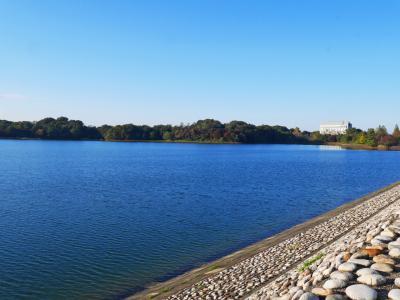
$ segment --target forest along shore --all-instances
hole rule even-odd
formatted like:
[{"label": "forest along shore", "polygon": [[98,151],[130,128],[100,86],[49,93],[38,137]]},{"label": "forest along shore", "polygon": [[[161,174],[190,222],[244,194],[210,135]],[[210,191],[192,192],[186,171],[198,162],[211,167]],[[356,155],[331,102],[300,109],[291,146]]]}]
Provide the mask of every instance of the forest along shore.
[{"label": "forest along shore", "polygon": [[355,128],[350,128],[343,134],[336,135],[322,134],[318,131],[303,131],[297,127],[293,128],[277,125],[255,125],[241,121],[233,121],[225,123],[212,119],[199,120],[191,124],[169,125],[156,125],[152,126],[128,124],[111,126],[103,125],[99,127],[85,125],[81,120],[71,120],[65,117],[56,118],[45,118],[39,121],[20,121],[16,122],[4,120],[0,120],[0,138],[17,139],[71,140],[133,141],[149,141],[209,143],[218,144],[232,143],[249,144],[292,144],[325,145],[331,143],[339,143],[345,145],[349,145],[353,148],[387,150],[391,147],[400,147],[400,128],[396,125],[392,133],[389,133],[385,126],[379,126],[375,129],[371,128],[366,131]]},{"label": "forest along shore", "polygon": [[[344,266],[355,266],[353,272],[361,268],[359,262],[368,265],[382,262],[384,258],[391,258],[382,255],[375,258],[378,262],[365,258],[371,251],[375,254],[387,252],[386,247],[391,240],[381,240],[379,236],[393,235],[390,239],[395,239],[398,225],[400,231],[400,221],[396,221],[400,213],[400,183],[396,183],[383,189],[347,204],[311,220],[205,266],[166,282],[151,287],[127,299],[133,300],[140,299],[196,300],[201,299],[239,299],[260,300],[281,298],[282,299],[315,299],[319,296],[337,293],[342,294],[329,299],[340,299],[345,293],[354,300],[352,288],[345,292],[344,287],[354,285],[357,281],[351,272],[347,275],[335,273],[335,269],[350,259]],[[377,292],[387,294],[393,282],[391,273],[385,274],[385,281],[379,277],[381,281],[390,284]],[[375,296],[368,286],[360,289]],[[372,267],[370,273],[379,272],[379,266]],[[339,281],[341,276],[349,276],[345,283]],[[339,287],[333,286],[339,282]],[[381,233],[384,227],[386,232]],[[342,272],[344,267],[340,267]]]}]

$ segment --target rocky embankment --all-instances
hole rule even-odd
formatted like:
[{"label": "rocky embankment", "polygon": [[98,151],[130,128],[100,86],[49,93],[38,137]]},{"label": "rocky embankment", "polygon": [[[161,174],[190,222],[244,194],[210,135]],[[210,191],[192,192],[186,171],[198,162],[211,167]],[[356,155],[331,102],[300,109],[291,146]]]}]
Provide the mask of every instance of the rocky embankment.
[{"label": "rocky embankment", "polygon": [[374,299],[378,297],[400,299],[400,290],[395,289],[396,283],[400,284],[400,279],[395,280],[396,272],[400,266],[400,217],[400,186],[394,187],[366,200],[355,206],[338,214],[319,224],[297,234],[208,278],[165,298],[169,300],[196,300],[237,299],[260,300],[270,299],[297,300],[316,299],[321,296],[330,299],[342,299],[347,296],[352,299]]},{"label": "rocky embankment", "polygon": [[292,270],[282,275],[247,298],[247,300],[286,299],[291,300],[302,299],[300,300],[324,298],[331,300],[338,299],[353,299],[362,300],[387,299],[400,300],[400,200],[398,200],[398,187],[370,200],[382,201],[386,197],[393,198],[395,201],[387,207],[354,228],[337,240],[319,251],[318,255],[300,264]]}]

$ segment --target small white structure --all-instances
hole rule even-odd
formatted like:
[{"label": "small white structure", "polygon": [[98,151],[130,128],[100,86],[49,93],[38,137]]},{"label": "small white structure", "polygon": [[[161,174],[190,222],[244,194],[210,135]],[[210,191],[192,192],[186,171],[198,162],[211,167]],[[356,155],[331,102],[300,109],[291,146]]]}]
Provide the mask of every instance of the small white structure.
[{"label": "small white structure", "polygon": [[352,128],[352,124],[350,122],[346,121],[342,121],[340,122],[328,122],[320,125],[320,134],[327,134],[334,135],[341,134],[345,134],[347,130]]}]

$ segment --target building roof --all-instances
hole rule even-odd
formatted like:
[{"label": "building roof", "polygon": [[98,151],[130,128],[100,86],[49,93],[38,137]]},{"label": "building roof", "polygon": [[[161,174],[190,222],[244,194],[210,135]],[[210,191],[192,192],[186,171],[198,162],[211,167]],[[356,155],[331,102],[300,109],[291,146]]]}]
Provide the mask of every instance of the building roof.
[{"label": "building roof", "polygon": [[321,124],[320,126],[344,126],[349,124],[351,122],[345,121],[342,121],[338,122],[326,122]]}]

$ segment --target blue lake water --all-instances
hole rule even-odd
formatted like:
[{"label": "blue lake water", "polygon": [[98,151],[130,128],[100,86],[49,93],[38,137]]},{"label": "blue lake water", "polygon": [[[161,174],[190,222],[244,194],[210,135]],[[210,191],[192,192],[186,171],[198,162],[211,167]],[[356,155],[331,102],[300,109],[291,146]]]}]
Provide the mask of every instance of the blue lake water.
[{"label": "blue lake water", "polygon": [[0,140],[0,299],[119,299],[131,294],[151,282],[164,280],[290,227],[400,179],[400,152],[382,152],[342,150],[330,147],[286,145],[217,145],[51,141],[22,141]]}]

